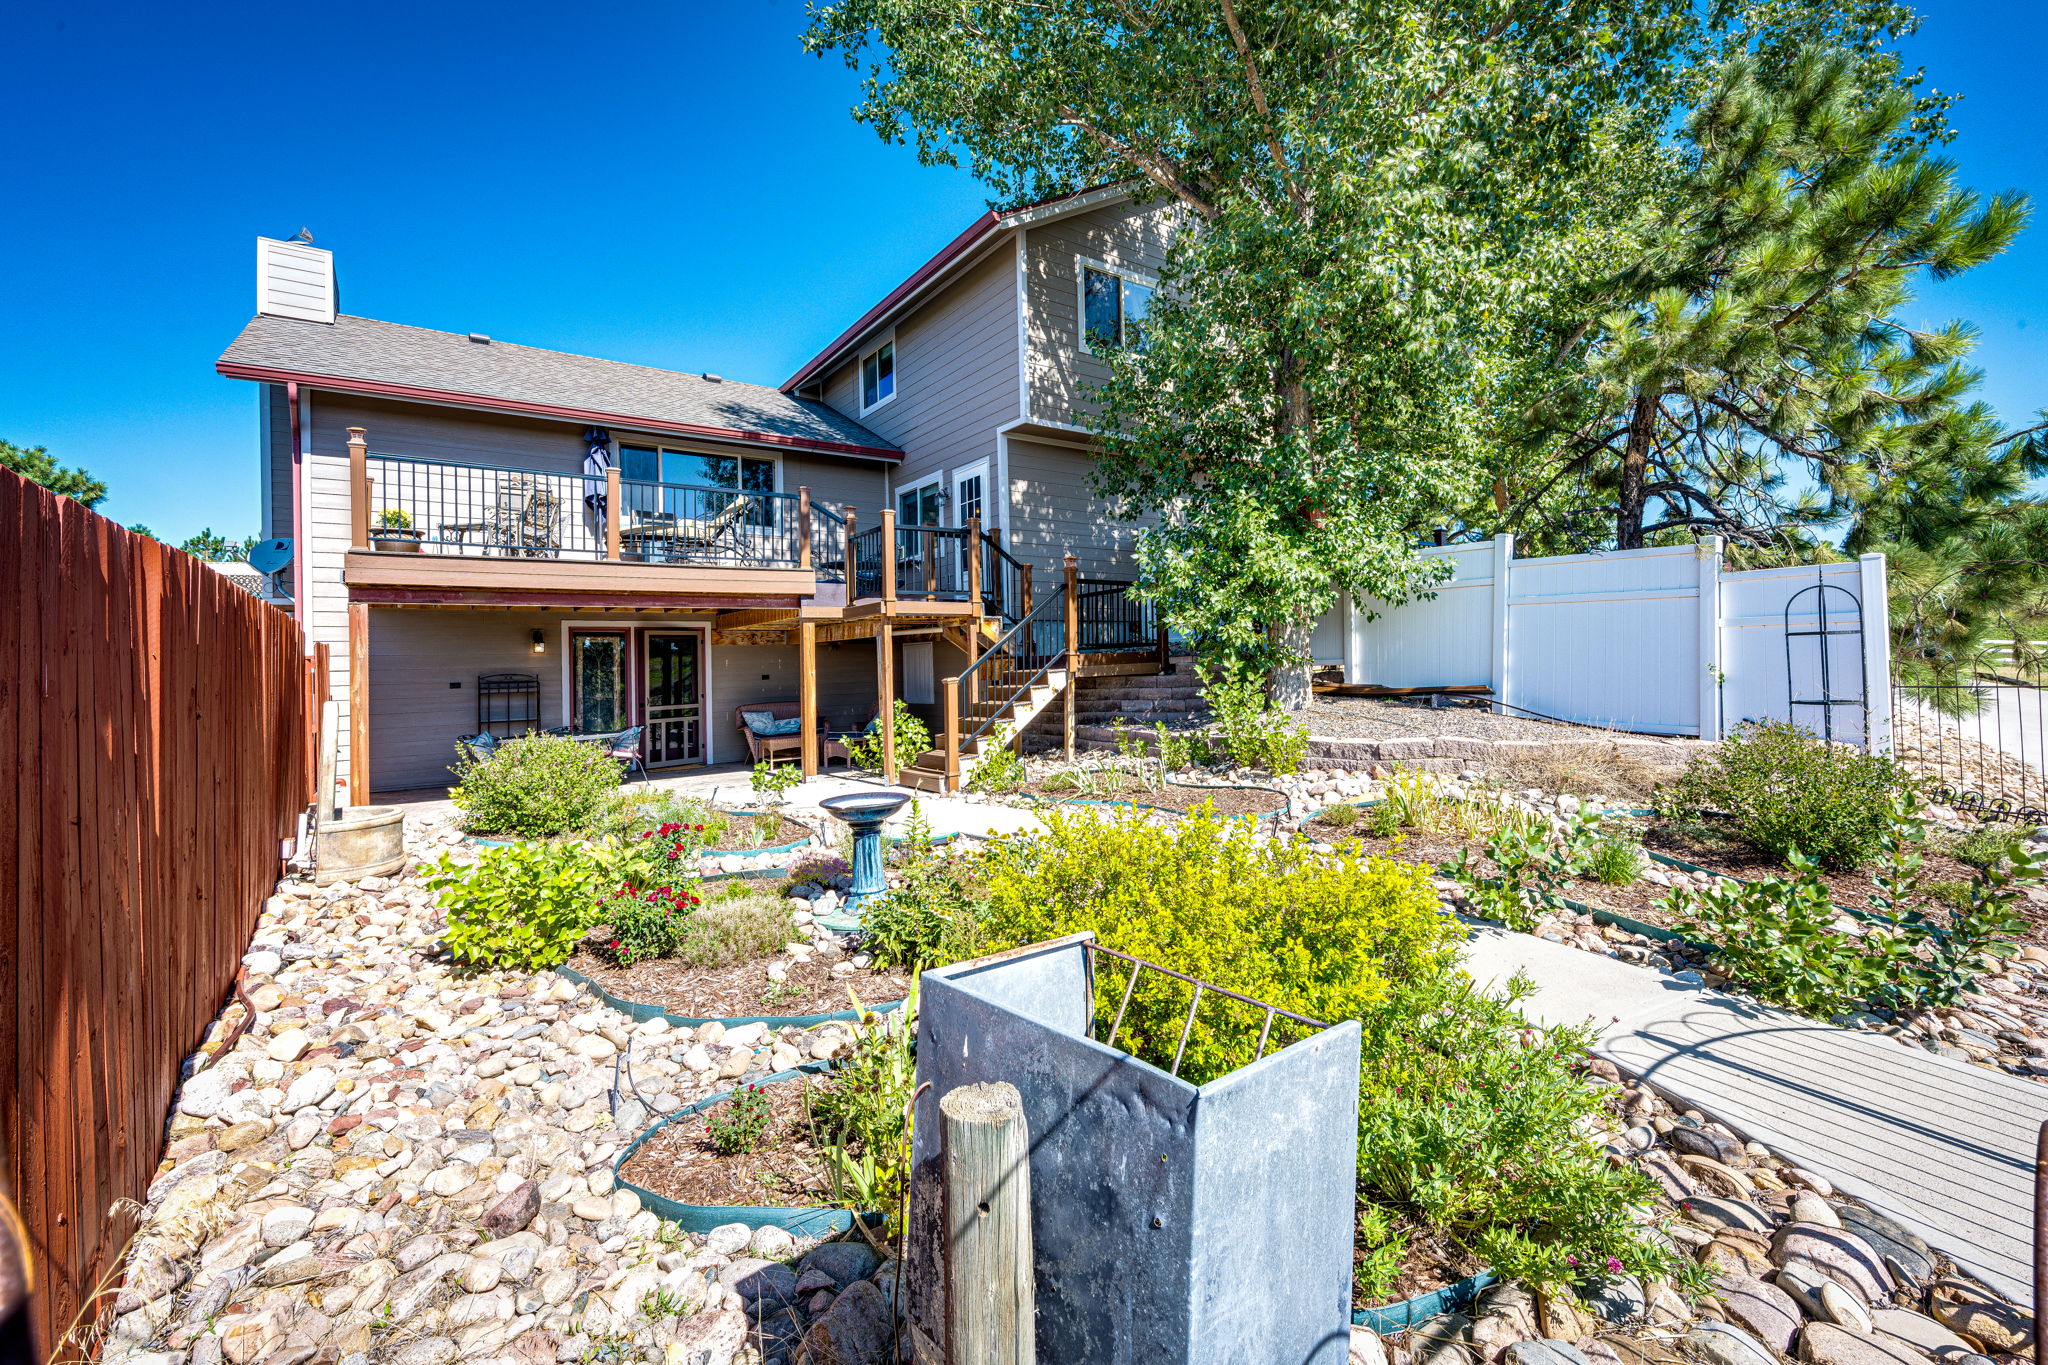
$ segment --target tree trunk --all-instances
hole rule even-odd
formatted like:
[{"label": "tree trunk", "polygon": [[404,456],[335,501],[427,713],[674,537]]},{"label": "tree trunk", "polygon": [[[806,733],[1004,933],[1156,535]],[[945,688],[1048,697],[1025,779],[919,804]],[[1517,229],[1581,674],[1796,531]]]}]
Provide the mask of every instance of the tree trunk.
[{"label": "tree trunk", "polygon": [[1275,707],[1285,712],[1301,712],[1309,706],[1312,696],[1312,635],[1315,622],[1305,613],[1298,613],[1268,627],[1268,636],[1274,646],[1284,654],[1285,661],[1275,666],[1269,675],[1268,686]]},{"label": "tree trunk", "polygon": [[1654,431],[1657,408],[1654,396],[1646,391],[1639,393],[1632,415],[1622,459],[1616,523],[1616,549],[1623,550],[1641,548],[1646,507],[1647,458]]}]

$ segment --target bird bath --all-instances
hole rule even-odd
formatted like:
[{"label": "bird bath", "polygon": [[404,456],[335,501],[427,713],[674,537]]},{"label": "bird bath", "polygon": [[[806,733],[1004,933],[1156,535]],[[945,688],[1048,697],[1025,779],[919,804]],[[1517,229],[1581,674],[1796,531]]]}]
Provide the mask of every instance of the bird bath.
[{"label": "bird bath", "polygon": [[852,881],[842,913],[821,918],[818,923],[839,933],[859,928],[861,911],[866,902],[886,891],[881,834],[881,825],[912,799],[907,792],[853,793],[820,800],[821,808],[847,825],[853,835]]}]

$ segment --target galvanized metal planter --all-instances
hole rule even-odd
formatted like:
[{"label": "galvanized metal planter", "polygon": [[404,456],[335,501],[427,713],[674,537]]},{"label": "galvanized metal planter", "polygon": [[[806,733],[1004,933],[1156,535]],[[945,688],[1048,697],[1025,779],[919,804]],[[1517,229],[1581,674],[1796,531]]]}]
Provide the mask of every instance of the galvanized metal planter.
[{"label": "galvanized metal planter", "polygon": [[1350,1321],[1360,1030],[1356,1021],[1340,1023],[1198,1087],[1091,1037],[1095,1004],[1086,934],[923,973],[917,1055],[921,1084],[913,1149],[914,1187],[908,1235],[909,1321],[929,1342],[943,1346],[946,1317],[940,1244],[938,1099],[960,1085],[1007,1080],[1021,1092],[1030,1135],[1039,1361],[1052,1365],[1344,1365]]}]

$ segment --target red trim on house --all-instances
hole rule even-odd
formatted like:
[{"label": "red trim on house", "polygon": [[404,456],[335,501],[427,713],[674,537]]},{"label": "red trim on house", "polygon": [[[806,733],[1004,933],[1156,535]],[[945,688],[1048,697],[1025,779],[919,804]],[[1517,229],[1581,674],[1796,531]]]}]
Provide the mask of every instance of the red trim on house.
[{"label": "red trim on house", "polygon": [[650,594],[573,591],[558,592],[487,589],[415,589],[372,587],[349,587],[349,601],[388,606],[495,606],[569,610],[602,608],[664,611],[775,608],[798,608],[802,599],[796,597],[693,593]]},{"label": "red trim on house", "polygon": [[392,383],[287,370],[222,361],[215,368],[222,376],[271,383],[295,382],[314,387],[376,396],[476,406],[502,411],[685,436],[901,462],[903,452],[895,449],[653,419],[648,417],[446,391]]},{"label": "red trim on house", "polygon": [[990,210],[978,219],[856,321],[779,388],[786,393],[792,392],[826,366],[848,344],[994,229],[1005,215]]}]

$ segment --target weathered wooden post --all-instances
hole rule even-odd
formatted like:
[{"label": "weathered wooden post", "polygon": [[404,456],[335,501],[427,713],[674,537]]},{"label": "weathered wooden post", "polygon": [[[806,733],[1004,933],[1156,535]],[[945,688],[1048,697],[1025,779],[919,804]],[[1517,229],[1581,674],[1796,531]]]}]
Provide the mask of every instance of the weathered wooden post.
[{"label": "weathered wooden post", "polygon": [[881,596],[883,601],[892,603],[897,599],[898,585],[898,556],[896,518],[895,509],[885,507],[881,512],[881,543],[880,557],[882,568]]},{"label": "weathered wooden post", "polygon": [[943,714],[941,744],[947,791],[957,794],[960,790],[961,764],[961,738],[960,715],[961,679],[956,676],[942,680],[943,696]]},{"label": "weathered wooden post", "polygon": [[959,1086],[940,1099],[947,1260],[948,1344],[951,1365],[1034,1365],[1037,1359],[1028,1134],[1019,1091],[1007,1081]]},{"label": "weathered wooden post", "polygon": [[606,485],[605,498],[605,556],[608,561],[619,562],[622,556],[622,538],[621,479],[617,466],[608,465],[605,472]]},{"label": "weathered wooden post", "polygon": [[370,499],[367,459],[366,428],[348,427],[347,432],[347,449],[349,464],[349,492],[351,527],[351,549],[360,551],[368,548],[369,503]]},{"label": "weathered wooden post", "polygon": [[1077,557],[1070,552],[1064,556],[1065,638],[1067,679],[1063,697],[1064,756],[1071,761],[1076,753],[1075,737],[1077,692],[1080,675],[1080,654],[1078,593],[1080,584]]},{"label": "weathered wooden post", "polygon": [[797,509],[797,552],[799,569],[810,570],[813,566],[811,497],[809,486],[799,486]]}]

